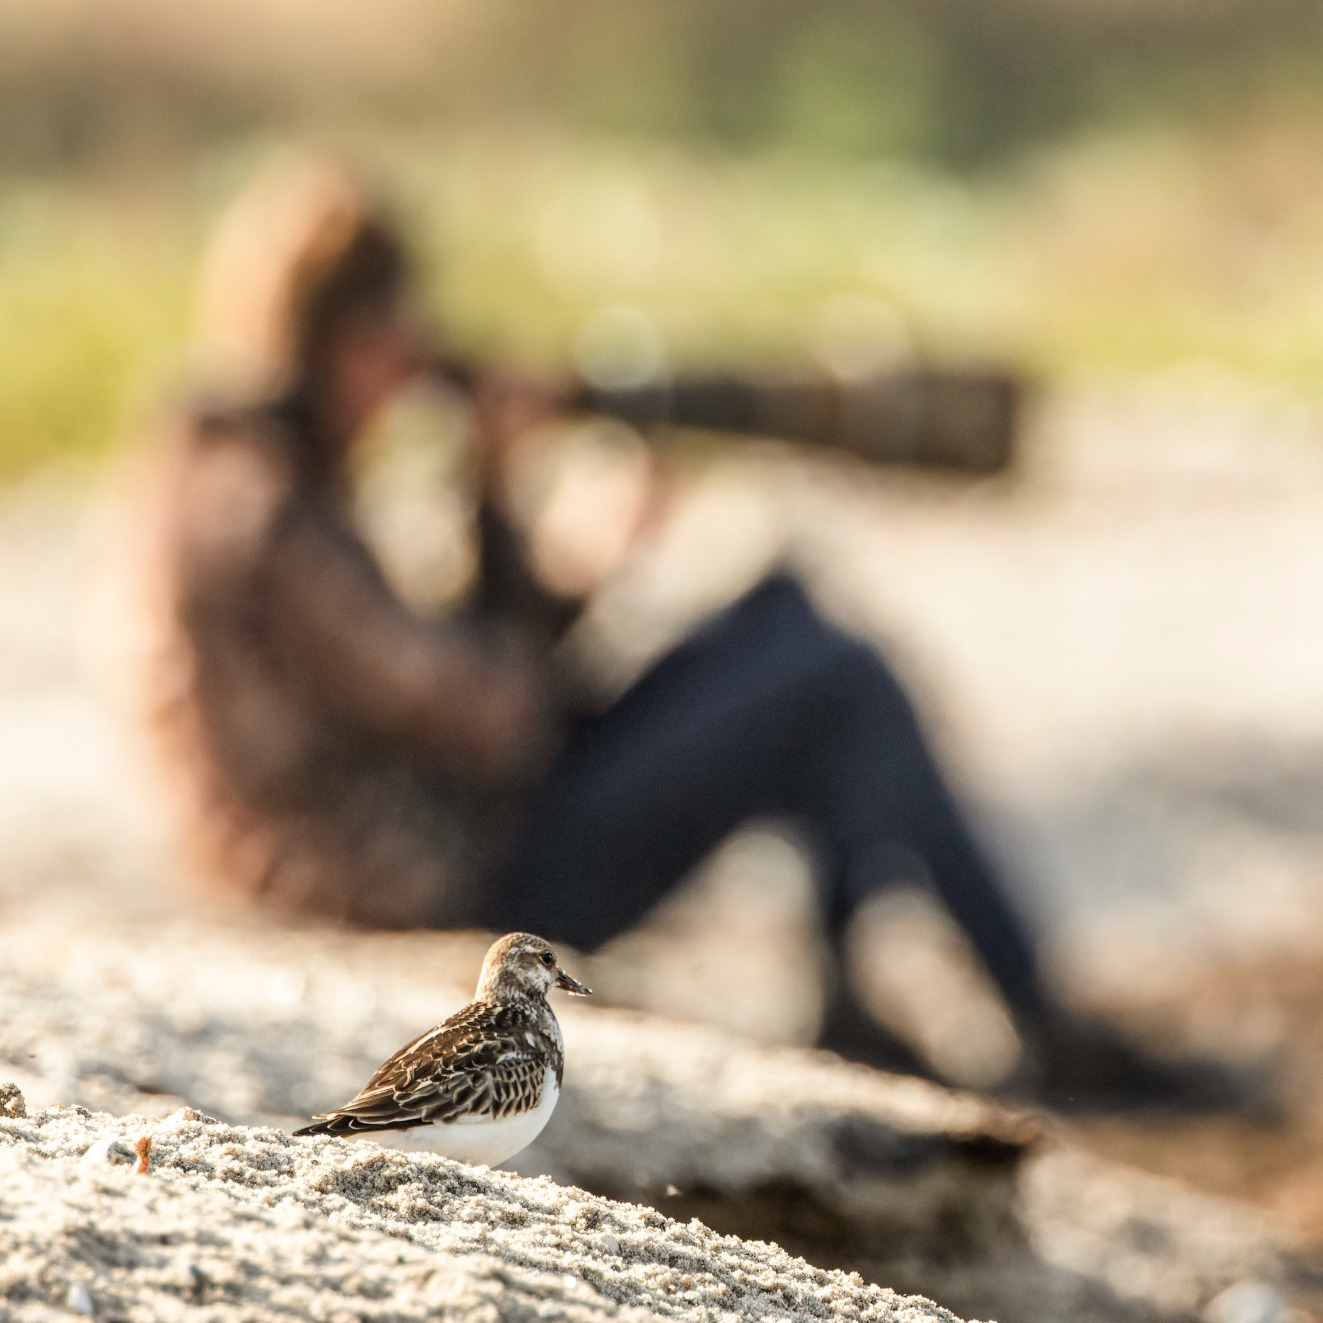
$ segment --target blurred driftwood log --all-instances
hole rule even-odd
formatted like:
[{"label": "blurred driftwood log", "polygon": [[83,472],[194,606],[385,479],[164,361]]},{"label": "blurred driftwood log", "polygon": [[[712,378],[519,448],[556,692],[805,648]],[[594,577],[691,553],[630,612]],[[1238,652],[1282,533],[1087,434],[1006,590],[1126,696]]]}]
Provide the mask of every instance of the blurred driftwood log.
[{"label": "blurred driftwood log", "polygon": [[[966,1317],[1049,1323],[1223,1323],[1228,1319],[1283,1323],[1318,1313],[1320,1277],[1316,1252],[1298,1253],[1263,1214],[1088,1155],[1041,1133],[1038,1123],[974,1096],[843,1064],[823,1054],[745,1043],[715,1029],[632,1012],[564,1006],[567,1064],[564,1092],[548,1130],[517,1165],[526,1175],[542,1171],[601,1195],[652,1205],[679,1222],[694,1216],[716,1231],[776,1244],[820,1267],[858,1271],[866,1280],[930,1296]],[[0,936],[0,1078],[20,1084],[30,1113],[55,1103],[161,1115],[188,1103],[231,1122],[291,1124],[347,1096],[390,1049],[468,1000],[487,936],[286,931],[205,920],[80,926],[61,914],[47,923],[12,921]],[[1231,1308],[1248,1299],[1259,1313]]]}]

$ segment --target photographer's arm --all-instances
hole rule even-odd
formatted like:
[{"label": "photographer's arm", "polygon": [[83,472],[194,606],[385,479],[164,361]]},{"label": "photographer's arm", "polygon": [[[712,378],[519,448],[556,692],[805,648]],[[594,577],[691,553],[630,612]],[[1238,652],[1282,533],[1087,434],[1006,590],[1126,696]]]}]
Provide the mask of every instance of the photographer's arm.
[{"label": "photographer's arm", "polygon": [[483,631],[455,622],[437,626],[418,619],[392,594],[370,559],[348,534],[297,511],[280,527],[272,548],[264,600],[270,634],[281,663],[302,682],[310,701],[327,711],[338,725],[367,739],[416,748],[444,756],[469,775],[482,779],[503,776],[537,753],[546,734],[544,666],[531,648],[509,633]]}]

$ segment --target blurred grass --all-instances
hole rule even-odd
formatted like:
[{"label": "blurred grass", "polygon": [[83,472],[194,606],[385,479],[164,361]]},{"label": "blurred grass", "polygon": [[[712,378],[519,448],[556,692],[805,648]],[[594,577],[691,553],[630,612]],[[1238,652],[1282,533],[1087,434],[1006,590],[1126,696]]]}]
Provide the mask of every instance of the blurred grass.
[{"label": "blurred grass", "polygon": [[432,311],[464,349],[561,364],[600,310],[626,305],[633,325],[652,325],[676,363],[802,361],[846,325],[931,355],[1007,359],[1036,374],[1147,373],[1195,362],[1317,393],[1323,372],[1323,8],[1308,0],[894,0],[450,0],[194,0],[0,0],[0,475],[19,473],[55,457],[102,455],[137,407],[179,379],[191,273],[208,221],[273,138],[346,144],[379,168],[425,258]]},{"label": "blurred grass", "polygon": [[188,279],[188,257],[175,220],[143,216],[137,207],[97,197],[68,184],[62,187],[10,187],[0,198],[0,473],[11,476],[53,459],[82,459],[103,454],[120,430],[130,393],[145,386],[179,341]]},{"label": "blurred grass", "polygon": [[[1039,376],[1148,373],[1194,362],[1315,392],[1323,385],[1323,133],[1268,122],[1229,134],[1155,134],[1085,140],[1044,153],[1014,170],[976,179],[907,164],[829,163],[783,153],[755,157],[665,148],[596,147],[564,136],[471,134],[443,140],[378,139],[368,149],[420,250],[432,312],[459,346],[547,365],[565,364],[584,323],[602,308],[625,304],[653,322],[675,363],[805,363],[839,309],[864,308],[926,355],[1008,359]],[[134,187],[88,175],[7,188],[0,196],[0,472],[13,475],[54,457],[103,455],[120,430],[127,407],[179,378],[192,267],[210,216],[259,151],[247,148]]]}]

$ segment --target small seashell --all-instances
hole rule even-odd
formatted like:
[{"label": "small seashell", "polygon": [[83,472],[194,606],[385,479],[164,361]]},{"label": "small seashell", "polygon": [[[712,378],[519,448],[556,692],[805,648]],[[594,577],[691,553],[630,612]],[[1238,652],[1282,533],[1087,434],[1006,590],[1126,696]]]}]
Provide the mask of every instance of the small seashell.
[{"label": "small seashell", "polygon": [[592,1238],[590,1245],[599,1252],[618,1256],[621,1252],[621,1247],[617,1238],[609,1232],[604,1232]]},{"label": "small seashell", "polygon": [[72,1285],[69,1289],[67,1296],[67,1304],[69,1309],[76,1314],[87,1317],[92,1317],[95,1311],[92,1297],[89,1289],[85,1283],[78,1282]]},{"label": "small seashell", "polygon": [[89,1166],[111,1166],[136,1164],[139,1160],[138,1155],[119,1136],[107,1135],[93,1142],[80,1158],[80,1165]]}]

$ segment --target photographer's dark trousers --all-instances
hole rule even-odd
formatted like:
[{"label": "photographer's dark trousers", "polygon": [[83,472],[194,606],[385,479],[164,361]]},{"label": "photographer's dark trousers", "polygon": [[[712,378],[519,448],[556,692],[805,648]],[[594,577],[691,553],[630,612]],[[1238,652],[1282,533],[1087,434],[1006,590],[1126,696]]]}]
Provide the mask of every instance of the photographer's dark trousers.
[{"label": "photographer's dark trousers", "polygon": [[933,762],[909,702],[875,650],[824,621],[793,578],[770,577],[660,660],[604,714],[581,722],[529,803],[511,854],[490,892],[486,923],[497,930],[527,929],[590,952],[630,927],[733,830],[754,819],[787,819],[801,830],[816,856],[826,933],[838,939],[860,901],[893,878],[898,849],[920,860],[940,897],[964,929],[1012,1006],[1032,1013],[1040,1004],[1032,946]]}]

